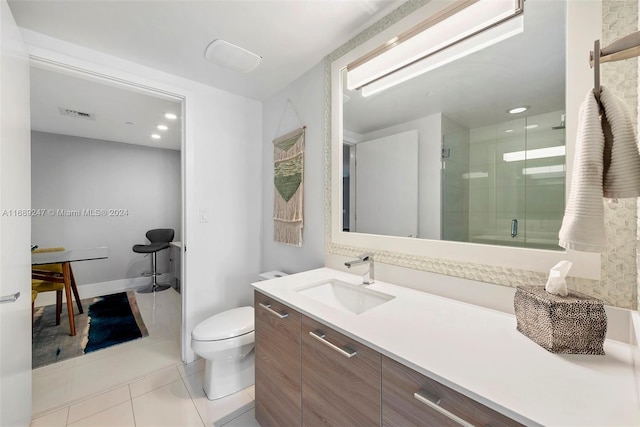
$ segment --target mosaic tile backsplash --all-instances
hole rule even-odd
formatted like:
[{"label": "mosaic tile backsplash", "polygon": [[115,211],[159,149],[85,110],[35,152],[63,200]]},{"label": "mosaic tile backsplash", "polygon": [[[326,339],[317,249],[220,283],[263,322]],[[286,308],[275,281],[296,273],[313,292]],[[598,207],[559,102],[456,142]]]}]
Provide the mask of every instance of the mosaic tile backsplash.
[{"label": "mosaic tile backsplash", "polygon": [[[638,265],[636,255],[638,219],[637,214],[637,200],[625,199],[614,202],[605,202],[605,219],[609,243],[607,252],[602,255],[602,269],[601,280],[590,280],[571,277],[567,280],[569,288],[602,299],[606,304],[624,308],[637,309],[639,305]],[[325,83],[325,252],[340,255],[353,256],[370,249],[336,244],[331,241],[331,115],[330,92],[331,86],[330,63],[425,4],[425,0],[409,0],[389,15],[337,49],[326,58]],[[427,258],[408,254],[373,250],[379,262],[479,281],[514,287],[523,283],[545,283],[547,274],[508,268]],[[637,117],[638,64],[636,59],[602,65],[601,81],[629,106],[634,118]],[[638,0],[624,1],[603,0],[602,46],[606,46],[616,39],[638,29]]]}]

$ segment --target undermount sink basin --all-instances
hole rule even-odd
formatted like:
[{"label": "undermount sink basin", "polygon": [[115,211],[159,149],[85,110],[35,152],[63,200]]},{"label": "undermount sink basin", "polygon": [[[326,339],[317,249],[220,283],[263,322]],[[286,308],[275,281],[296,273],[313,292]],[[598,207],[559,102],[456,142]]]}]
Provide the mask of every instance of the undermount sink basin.
[{"label": "undermount sink basin", "polygon": [[364,286],[355,285],[335,279],[331,279],[319,283],[303,287],[297,290],[298,293],[335,308],[349,313],[359,314],[385,303],[395,298],[394,296],[369,289]]}]

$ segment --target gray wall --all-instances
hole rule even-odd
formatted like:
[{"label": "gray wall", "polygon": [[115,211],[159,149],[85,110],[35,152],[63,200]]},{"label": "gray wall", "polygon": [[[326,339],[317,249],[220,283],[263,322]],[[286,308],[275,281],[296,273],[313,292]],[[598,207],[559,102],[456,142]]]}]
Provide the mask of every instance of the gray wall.
[{"label": "gray wall", "polygon": [[[321,62],[280,92],[263,103],[263,219],[262,266],[263,270],[279,270],[289,273],[293,273],[324,266],[324,86],[324,62]],[[302,247],[292,247],[273,242],[273,197],[274,193],[273,176],[273,139],[299,127],[306,124],[304,187],[304,223]]]},{"label": "gray wall", "polygon": [[[41,247],[62,246],[69,248],[109,247],[109,259],[75,263],[73,268],[78,285],[139,277],[141,272],[149,270],[149,258],[131,251],[135,243],[146,243],[145,232],[153,228],[173,228],[176,232],[175,240],[180,240],[181,202],[181,160],[179,151],[152,148],[34,131],[32,135],[32,209],[107,209],[126,209],[126,216],[67,216],[52,214],[32,217],[32,243]],[[160,272],[168,271],[168,251],[161,251],[158,260]]]}]

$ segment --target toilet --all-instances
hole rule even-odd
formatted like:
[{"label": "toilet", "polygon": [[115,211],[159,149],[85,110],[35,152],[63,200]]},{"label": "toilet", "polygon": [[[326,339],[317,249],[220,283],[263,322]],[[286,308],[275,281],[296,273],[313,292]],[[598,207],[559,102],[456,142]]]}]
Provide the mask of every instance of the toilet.
[{"label": "toilet", "polygon": [[254,345],[254,307],[246,306],[229,310],[210,317],[197,325],[192,331],[191,346],[192,350],[206,361],[203,387],[208,400],[214,400],[232,394],[254,384],[254,362],[255,358]]}]

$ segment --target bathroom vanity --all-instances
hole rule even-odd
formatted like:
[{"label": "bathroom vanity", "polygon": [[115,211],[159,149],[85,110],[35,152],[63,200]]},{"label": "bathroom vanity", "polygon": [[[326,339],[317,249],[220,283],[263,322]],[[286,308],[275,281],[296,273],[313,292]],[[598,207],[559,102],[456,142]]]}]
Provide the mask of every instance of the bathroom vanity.
[{"label": "bathroom vanity", "polygon": [[452,425],[558,425],[605,426],[640,425],[640,409],[633,365],[633,354],[637,347],[611,340],[605,342],[606,356],[556,355],[548,352],[517,332],[515,316],[379,281],[361,288],[361,277],[325,267],[269,281],[255,283],[256,349],[256,419],[262,426],[323,425],[347,426],[384,425]]}]

